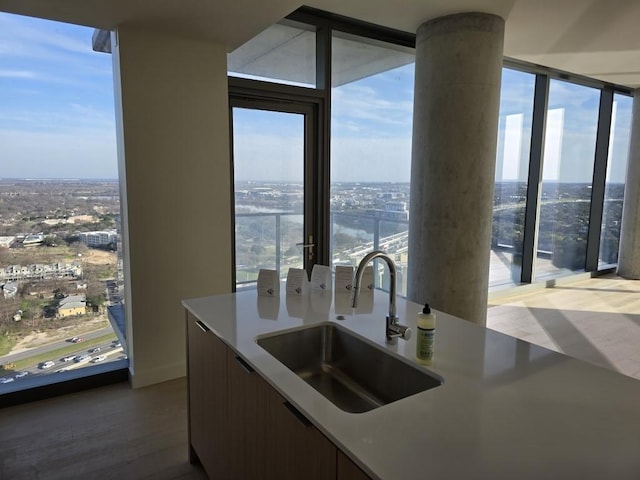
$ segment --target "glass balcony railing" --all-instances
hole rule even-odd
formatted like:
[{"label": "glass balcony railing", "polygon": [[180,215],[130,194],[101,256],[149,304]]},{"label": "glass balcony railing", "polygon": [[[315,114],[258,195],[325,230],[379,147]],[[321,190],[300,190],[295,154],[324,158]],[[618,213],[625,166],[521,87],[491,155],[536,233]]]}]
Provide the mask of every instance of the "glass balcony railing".
[{"label": "glass balcony railing", "polygon": [[[289,268],[303,268],[303,250],[299,244],[303,238],[303,218],[301,214],[281,212],[236,214],[236,284],[240,287],[255,283],[260,268],[276,269],[282,279],[286,278]],[[391,255],[397,266],[398,293],[405,296],[407,289],[408,247],[409,219],[393,218],[403,216],[406,212],[376,212],[354,211],[342,212],[332,211],[330,217],[330,244],[331,266],[355,266],[369,251],[382,250]],[[522,218],[524,214],[524,205],[519,202],[494,207],[493,230],[490,257],[489,288],[519,284],[522,259]],[[546,229],[540,231],[540,239],[536,256],[537,278],[547,278],[570,273],[576,269],[569,266],[559,269],[559,259],[562,252],[558,230]],[[379,264],[376,268],[375,283],[378,288],[387,289],[388,271]],[[544,208],[561,208],[567,201],[546,201]],[[587,221],[586,214],[577,216],[571,223]],[[584,253],[572,263],[584,265]]]},{"label": "glass balcony railing", "polygon": [[[286,278],[289,268],[303,268],[303,250],[299,244],[303,238],[303,218],[301,214],[275,212],[277,213],[236,213],[236,285],[241,288],[256,282],[260,268],[275,269],[281,278]],[[383,250],[394,257],[398,271],[398,292],[402,295],[406,295],[406,274],[408,243],[408,220],[392,220],[361,212],[331,212],[331,251],[332,265],[347,265],[356,266],[365,254],[373,250]],[[386,270],[381,266],[376,269],[379,273],[375,276],[376,286],[384,288],[388,280]]]},{"label": "glass balcony railing", "polygon": [[235,254],[236,258],[236,285],[240,286],[255,283],[260,269],[275,269],[281,278],[286,278],[289,268],[303,268],[303,256],[302,247],[297,244],[303,240],[303,215],[297,213],[281,212],[269,213],[237,213],[235,226],[236,240]]}]

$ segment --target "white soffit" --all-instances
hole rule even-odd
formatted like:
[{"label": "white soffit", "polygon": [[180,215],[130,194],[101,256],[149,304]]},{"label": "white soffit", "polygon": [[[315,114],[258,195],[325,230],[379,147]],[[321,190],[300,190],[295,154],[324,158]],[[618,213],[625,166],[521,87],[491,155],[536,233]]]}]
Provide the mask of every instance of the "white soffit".
[{"label": "white soffit", "polygon": [[[289,23],[274,25],[228,55],[229,71],[248,76],[277,79],[296,84],[315,85],[315,31],[305,30]],[[413,49],[388,44],[365,38],[340,33],[336,33],[332,48],[333,57],[332,64],[332,86],[338,86],[405,65],[414,61]]]},{"label": "white soffit", "polygon": [[105,0],[0,0],[0,11],[48,19],[107,30],[115,30],[119,24],[133,24],[152,29],[192,38],[216,42],[227,46],[228,50],[233,50],[301,6],[298,0]]},{"label": "white soffit", "polygon": [[519,0],[514,6],[507,20],[505,36],[505,56],[523,60],[614,83],[635,87],[640,86],[640,1],[634,0]]}]

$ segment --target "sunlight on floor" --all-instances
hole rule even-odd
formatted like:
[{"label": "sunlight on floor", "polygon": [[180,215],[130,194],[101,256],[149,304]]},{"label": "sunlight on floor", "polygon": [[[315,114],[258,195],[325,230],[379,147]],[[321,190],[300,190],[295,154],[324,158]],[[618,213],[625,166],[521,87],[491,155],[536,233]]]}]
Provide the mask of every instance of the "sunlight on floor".
[{"label": "sunlight on floor", "polygon": [[621,373],[640,379],[640,294],[640,281],[626,280],[613,275],[581,280],[548,288],[543,288],[518,294],[516,289],[512,290],[513,294],[490,301],[488,312],[487,327],[518,338]]}]

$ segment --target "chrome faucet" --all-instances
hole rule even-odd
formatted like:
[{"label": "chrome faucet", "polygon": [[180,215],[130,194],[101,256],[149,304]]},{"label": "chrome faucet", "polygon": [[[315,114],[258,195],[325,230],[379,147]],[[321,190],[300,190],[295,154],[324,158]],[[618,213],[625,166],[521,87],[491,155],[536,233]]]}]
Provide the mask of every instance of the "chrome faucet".
[{"label": "chrome faucet", "polygon": [[396,314],[396,268],[392,259],[384,251],[373,251],[365,256],[360,262],[355,273],[353,284],[352,308],[356,308],[358,303],[359,290],[365,268],[372,260],[379,258],[384,259],[389,268],[390,276],[389,301],[389,312],[386,318],[386,338],[388,343],[397,343],[397,336],[406,340],[410,338],[411,334],[410,328],[399,324],[399,319]]}]

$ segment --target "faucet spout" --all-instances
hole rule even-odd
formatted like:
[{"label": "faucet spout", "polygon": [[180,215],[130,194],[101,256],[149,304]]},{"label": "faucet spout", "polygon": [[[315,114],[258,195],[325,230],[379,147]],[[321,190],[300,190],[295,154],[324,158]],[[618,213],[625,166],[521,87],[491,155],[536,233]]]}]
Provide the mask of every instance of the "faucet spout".
[{"label": "faucet spout", "polygon": [[360,262],[354,275],[353,288],[352,307],[356,308],[358,304],[358,299],[365,267],[373,260],[377,258],[383,259],[386,263],[389,269],[390,274],[389,297],[389,312],[386,318],[386,337],[388,342],[393,343],[399,336],[405,339],[409,338],[411,334],[411,329],[399,324],[396,312],[396,268],[392,259],[384,251],[373,251],[365,256]]},{"label": "faucet spout", "polygon": [[353,285],[353,290],[352,307],[356,308],[357,306],[360,288],[365,268],[371,261],[377,258],[383,259],[388,265],[390,273],[390,279],[389,316],[396,319],[396,268],[394,263],[386,253],[382,251],[373,251],[366,255],[360,262],[355,273]]}]

